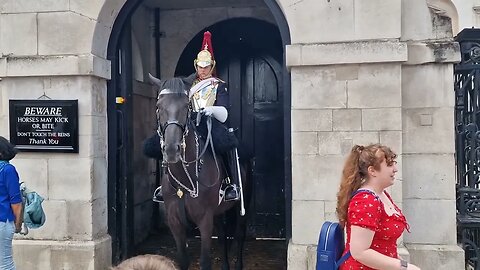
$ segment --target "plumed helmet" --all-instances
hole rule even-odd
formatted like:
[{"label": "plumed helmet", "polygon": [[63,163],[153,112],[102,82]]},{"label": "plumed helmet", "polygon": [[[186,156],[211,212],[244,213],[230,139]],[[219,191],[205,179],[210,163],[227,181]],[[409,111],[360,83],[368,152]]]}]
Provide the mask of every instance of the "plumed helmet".
[{"label": "plumed helmet", "polygon": [[201,49],[201,51],[197,54],[197,58],[194,61],[194,65],[196,70],[197,66],[202,67],[206,67],[210,65],[215,66],[215,62],[213,53],[213,49],[211,39],[211,34],[209,31],[205,31]]}]

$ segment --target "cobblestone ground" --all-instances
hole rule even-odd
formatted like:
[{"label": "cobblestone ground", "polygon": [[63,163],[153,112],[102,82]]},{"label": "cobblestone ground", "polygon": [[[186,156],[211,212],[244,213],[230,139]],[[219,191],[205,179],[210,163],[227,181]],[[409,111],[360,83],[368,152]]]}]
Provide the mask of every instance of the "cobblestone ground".
[{"label": "cobblestone ground", "polygon": [[[244,270],[286,270],[286,242],[278,240],[252,240],[247,241],[245,245],[244,258]],[[166,256],[173,259],[175,255],[175,245],[172,236],[168,233],[157,233],[150,235],[148,239],[137,248],[136,254],[157,254]],[[199,260],[200,240],[197,238],[189,238],[188,243],[188,252],[192,262],[190,269],[195,270],[199,270]],[[220,253],[217,240],[214,239],[212,248],[213,256],[213,269],[220,269]],[[232,258],[230,264],[232,269],[234,269],[234,258]],[[232,245],[233,252],[236,248],[235,245]]]}]

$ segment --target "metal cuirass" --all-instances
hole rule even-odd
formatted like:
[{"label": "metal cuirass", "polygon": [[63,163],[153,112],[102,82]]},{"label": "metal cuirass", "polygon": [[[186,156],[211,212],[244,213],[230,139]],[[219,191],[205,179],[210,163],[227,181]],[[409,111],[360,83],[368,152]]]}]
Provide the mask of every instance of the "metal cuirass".
[{"label": "metal cuirass", "polygon": [[191,93],[191,100],[193,111],[197,112],[202,109],[208,106],[213,106],[216,100],[218,85],[219,87],[219,81],[212,81],[209,83],[205,83],[200,86],[201,82],[193,87],[192,86],[193,93]]}]

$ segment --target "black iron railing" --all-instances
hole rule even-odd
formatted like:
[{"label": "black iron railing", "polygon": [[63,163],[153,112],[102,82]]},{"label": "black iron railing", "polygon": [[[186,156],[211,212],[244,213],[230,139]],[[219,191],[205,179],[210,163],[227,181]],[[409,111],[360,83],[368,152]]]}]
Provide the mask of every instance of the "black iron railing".
[{"label": "black iron railing", "polygon": [[457,231],[458,240],[465,251],[466,264],[472,267],[476,270],[480,270],[480,128],[480,29],[465,29],[456,36],[456,41],[460,43],[461,57],[461,62],[455,65],[454,69],[455,81],[454,87],[455,93],[455,124],[456,166]]}]

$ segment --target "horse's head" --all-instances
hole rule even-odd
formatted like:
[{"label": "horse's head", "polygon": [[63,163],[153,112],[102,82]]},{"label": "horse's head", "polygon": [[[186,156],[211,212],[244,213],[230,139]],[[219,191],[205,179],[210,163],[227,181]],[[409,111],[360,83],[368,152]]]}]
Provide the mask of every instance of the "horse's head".
[{"label": "horse's head", "polygon": [[180,78],[174,78],[163,81],[156,78],[151,75],[150,76],[151,81],[160,88],[156,105],[156,114],[158,126],[157,132],[160,138],[160,144],[164,160],[169,163],[177,163],[180,159],[182,151],[182,147],[185,148],[185,138],[188,133],[189,103],[188,90],[190,85],[188,80],[183,80]]}]

